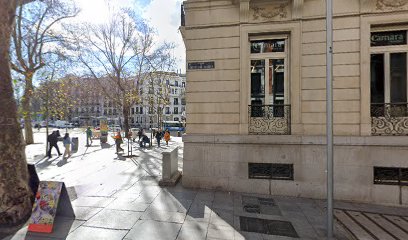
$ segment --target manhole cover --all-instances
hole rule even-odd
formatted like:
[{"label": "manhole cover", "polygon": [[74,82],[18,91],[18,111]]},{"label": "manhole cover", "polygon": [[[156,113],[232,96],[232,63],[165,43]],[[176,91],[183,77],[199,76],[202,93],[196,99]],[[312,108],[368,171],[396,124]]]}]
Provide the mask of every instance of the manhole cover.
[{"label": "manhole cover", "polygon": [[242,231],[253,232],[271,235],[285,236],[294,238],[298,238],[298,234],[290,222],[286,221],[271,220],[255,218],[246,217],[240,216],[240,228]]},{"label": "manhole cover", "polygon": [[259,205],[251,204],[246,204],[248,205],[244,205],[244,207],[243,207],[246,212],[251,213],[260,213],[260,207]]}]

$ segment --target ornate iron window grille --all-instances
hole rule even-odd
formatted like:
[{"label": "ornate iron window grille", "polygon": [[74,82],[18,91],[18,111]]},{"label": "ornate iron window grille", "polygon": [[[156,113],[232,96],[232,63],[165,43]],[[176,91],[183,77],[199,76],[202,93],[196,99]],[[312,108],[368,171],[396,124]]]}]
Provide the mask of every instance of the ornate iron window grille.
[{"label": "ornate iron window grille", "polygon": [[250,179],[263,179],[284,180],[294,180],[294,171],[293,164],[270,163],[248,163],[248,175]]},{"label": "ornate iron window grille", "polygon": [[249,134],[277,135],[291,135],[291,129],[290,125],[291,121],[291,105],[281,104],[275,104],[273,105],[248,105],[248,114],[249,118],[248,120],[249,124],[248,129]]},{"label": "ornate iron window grille", "polygon": [[376,136],[383,135],[408,135],[408,103],[371,103],[371,134]]},{"label": "ornate iron window grille", "polygon": [[391,185],[393,185],[408,186],[408,168],[403,168],[383,167],[374,167],[374,184]]}]

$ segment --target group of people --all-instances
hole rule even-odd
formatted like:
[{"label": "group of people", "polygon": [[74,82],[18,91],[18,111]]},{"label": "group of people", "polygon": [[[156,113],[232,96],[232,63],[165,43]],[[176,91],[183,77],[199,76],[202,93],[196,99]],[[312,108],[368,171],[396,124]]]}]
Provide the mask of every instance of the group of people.
[{"label": "group of people", "polygon": [[[49,148],[47,154],[50,159],[51,157],[51,152],[52,148],[56,149],[58,153],[58,157],[62,155],[60,152],[58,145],[58,141],[61,140],[61,136],[59,130],[55,130],[48,136],[47,140],[49,144]],[[167,128],[163,133],[160,129],[154,133],[154,137],[156,138],[158,147],[160,147],[160,143],[163,138],[167,146],[170,139],[170,133]],[[69,133],[65,133],[65,135],[62,139],[65,149],[63,156],[63,158],[71,156],[71,150],[70,150],[72,143]],[[146,147],[146,143],[150,144],[150,140],[143,129],[139,129],[137,134],[139,139],[138,141],[140,147]],[[116,153],[125,151],[121,146],[123,139],[119,130],[113,137],[115,141],[116,149]],[[91,146],[89,145],[92,144],[92,131],[89,126],[86,131],[87,139],[87,146]],[[136,137],[133,137],[133,142],[135,142]],[[132,135],[132,133],[129,133],[130,138]]]},{"label": "group of people", "polygon": [[[63,155],[60,152],[58,145],[58,141],[60,140],[61,136],[59,130],[55,130],[49,135],[48,135],[47,139],[49,146],[48,153],[47,151],[48,158],[51,158],[51,151],[53,147],[57,150],[59,156]],[[69,135],[69,133],[65,133],[64,137],[62,139],[65,149],[63,156],[63,158],[68,157],[68,159],[71,155],[71,145],[73,144]]]},{"label": "group of people", "polygon": [[[154,137],[155,137],[157,141],[158,147],[160,147],[160,143],[163,137],[166,142],[167,147],[170,140],[170,133],[168,129],[167,128],[164,132],[159,129],[159,131],[154,132]],[[146,143],[150,145],[150,139],[146,134],[144,130],[145,129],[141,129],[137,132],[138,142],[140,147],[146,147]],[[123,140],[120,132],[118,131],[113,137],[115,141],[116,148],[116,152],[122,152],[125,150],[120,146],[123,142]],[[136,136],[131,132],[129,132],[129,138],[133,138],[133,142],[137,141],[136,140]]]},{"label": "group of people", "polygon": [[167,130],[163,132],[159,129],[155,134],[155,137],[157,141],[158,147],[160,147],[160,142],[163,137],[166,142],[166,146],[168,146],[168,143],[170,139],[170,133],[168,129],[165,129]]}]

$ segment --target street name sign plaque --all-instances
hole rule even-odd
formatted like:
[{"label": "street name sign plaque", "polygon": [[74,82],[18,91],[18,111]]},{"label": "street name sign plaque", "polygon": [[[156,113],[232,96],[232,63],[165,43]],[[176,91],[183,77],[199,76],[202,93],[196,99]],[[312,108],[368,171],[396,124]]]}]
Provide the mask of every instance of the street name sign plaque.
[{"label": "street name sign plaque", "polygon": [[188,69],[191,70],[208,69],[214,69],[215,67],[215,62],[213,61],[210,61],[206,62],[189,62],[188,65]]}]

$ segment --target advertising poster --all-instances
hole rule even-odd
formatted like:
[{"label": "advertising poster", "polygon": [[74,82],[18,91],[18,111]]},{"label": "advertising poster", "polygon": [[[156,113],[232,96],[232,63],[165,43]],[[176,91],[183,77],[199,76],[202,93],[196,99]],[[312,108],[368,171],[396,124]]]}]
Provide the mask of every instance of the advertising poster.
[{"label": "advertising poster", "polygon": [[29,220],[28,230],[34,232],[40,232],[51,233],[53,228],[54,221],[56,214],[58,203],[60,199],[61,191],[63,183],[61,182],[45,181],[41,181],[39,184],[38,190],[36,194],[32,214]]}]

